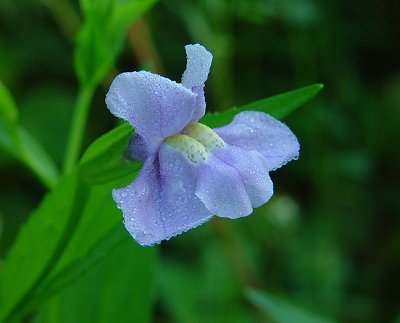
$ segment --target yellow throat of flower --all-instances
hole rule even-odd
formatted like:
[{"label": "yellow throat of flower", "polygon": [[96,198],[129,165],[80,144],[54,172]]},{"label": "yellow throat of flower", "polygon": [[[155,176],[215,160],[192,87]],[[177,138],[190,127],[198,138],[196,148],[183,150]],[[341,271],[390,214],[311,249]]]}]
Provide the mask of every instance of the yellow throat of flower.
[{"label": "yellow throat of flower", "polygon": [[200,163],[206,161],[207,158],[212,150],[216,148],[221,148],[225,147],[225,143],[219,135],[215,133],[212,129],[200,123],[193,123],[184,128],[181,134],[171,136],[165,139],[165,143],[183,154],[193,163]]}]

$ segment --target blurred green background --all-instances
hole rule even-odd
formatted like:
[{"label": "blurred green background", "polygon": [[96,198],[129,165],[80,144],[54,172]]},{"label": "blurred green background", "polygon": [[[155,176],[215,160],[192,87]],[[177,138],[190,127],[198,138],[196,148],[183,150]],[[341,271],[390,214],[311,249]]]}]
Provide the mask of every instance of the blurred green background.
[{"label": "blurred green background", "polygon": [[[281,297],[308,310],[344,322],[394,322],[400,313],[400,140],[400,1],[262,0],[160,0],[149,12],[130,27],[122,55],[95,93],[86,134],[85,145],[115,126],[116,120],[105,108],[104,97],[111,80],[118,72],[146,68],[179,81],[185,66],[184,44],[199,42],[215,55],[210,76],[206,86],[208,110],[221,110],[314,83],[323,83],[326,87],[314,100],[291,115],[285,121],[302,143],[300,159],[273,173],[275,197],[249,217],[233,221],[216,218],[202,226],[159,246],[153,294],[155,301],[150,320],[156,322],[242,322],[275,321],[255,308],[245,296],[246,287],[254,287]],[[40,140],[60,166],[63,157],[73,106],[78,86],[72,60],[74,37],[81,23],[78,2],[63,0],[19,1],[0,1],[0,78],[13,94],[20,111],[21,124]],[[30,211],[37,206],[46,191],[33,175],[14,159],[0,149],[0,257],[4,256]],[[136,277],[124,275],[127,284]]]}]

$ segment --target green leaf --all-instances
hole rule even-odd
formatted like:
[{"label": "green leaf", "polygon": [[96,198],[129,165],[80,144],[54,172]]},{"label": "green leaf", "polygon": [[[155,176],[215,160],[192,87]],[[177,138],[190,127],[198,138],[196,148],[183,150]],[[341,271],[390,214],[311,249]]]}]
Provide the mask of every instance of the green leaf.
[{"label": "green leaf", "polygon": [[260,111],[267,113],[276,118],[281,120],[302,105],[311,99],[323,88],[323,84],[316,84],[308,86],[296,90],[277,95],[247,104],[238,108],[234,107],[220,113],[208,113],[199,121],[205,124],[212,128],[222,126],[229,123],[233,119],[235,115],[243,111],[249,110]]},{"label": "green leaf", "polygon": [[57,183],[59,176],[59,172],[56,165],[40,143],[26,130],[21,126],[17,126],[13,129],[9,130],[0,123],[0,146],[11,155],[30,169],[41,181],[47,188],[53,188]]},{"label": "green leaf", "polygon": [[111,67],[122,47],[124,38],[128,28],[132,23],[136,19],[152,6],[157,0],[129,0],[123,1],[101,0],[81,0],[80,2],[84,18],[84,23],[77,37],[77,44],[74,59],[75,67],[79,80],[84,86],[93,88],[103,79],[105,74]]},{"label": "green leaf", "polygon": [[[89,271],[84,277],[61,293],[56,299],[58,309],[56,318],[51,308],[47,311],[47,305],[41,315],[41,320],[34,322],[61,322],[65,323],[84,322],[92,323],[103,322],[149,322],[154,296],[154,281],[153,277],[154,269],[154,263],[156,252],[156,248],[143,248],[134,243],[120,224],[113,231],[112,237],[106,236],[103,242],[118,237],[120,241],[108,254],[103,251],[103,257],[107,258]],[[101,253],[101,243],[96,247]],[[55,305],[53,300],[49,306]],[[76,295],[80,295],[79,299]]]},{"label": "green leaf", "polygon": [[63,179],[55,190],[45,198],[37,210],[31,214],[26,224],[22,227],[14,244],[5,258],[0,275],[0,321],[11,321],[12,317],[18,314],[29,300],[40,280],[47,276],[69,236],[69,230],[79,214],[78,206],[82,206],[82,200],[86,195],[83,189],[75,195],[78,186],[76,172]]},{"label": "green leaf", "polygon": [[136,172],[132,172],[129,176],[99,185],[92,186],[84,209],[76,226],[68,244],[59,258],[57,263],[52,270],[42,282],[38,294],[46,294],[47,299],[58,287],[54,286],[65,286],[79,277],[82,272],[86,271],[97,261],[105,256],[108,250],[112,250],[115,246],[125,239],[129,238],[129,235],[123,227],[121,212],[116,206],[111,194],[112,189],[127,184],[125,183],[131,182],[136,175]]},{"label": "green leaf", "polygon": [[103,183],[130,174],[141,167],[140,162],[129,161],[124,157],[128,141],[133,132],[132,128],[127,122],[121,126],[117,127],[96,140],[87,150],[81,160],[80,167],[82,177],[91,183]]},{"label": "green leaf", "polygon": [[34,174],[49,188],[53,188],[56,184],[58,180],[59,176],[59,172],[54,162],[42,146],[28,131],[21,127],[18,127],[17,132],[19,146],[18,144],[17,155],[20,160],[31,169]]},{"label": "green leaf", "polygon": [[18,118],[18,111],[15,103],[12,96],[8,90],[0,80],[0,121],[4,122],[7,126],[12,127],[16,126]]},{"label": "green leaf", "polygon": [[18,120],[18,112],[12,96],[5,86],[0,81],[0,146],[11,155],[27,166],[48,188],[53,188],[58,180],[59,175],[58,170],[55,164],[43,147],[27,130],[17,124]]},{"label": "green leaf", "polygon": [[[0,320],[10,321],[19,319],[37,307],[60,289],[75,281],[108,254],[120,241],[113,234],[113,228],[116,224],[122,229],[121,215],[111,197],[112,188],[124,185],[134,178],[139,164],[123,162],[122,155],[131,132],[125,124],[104,136],[91,145],[79,167],[62,181],[30,217],[28,222],[21,231],[14,245],[7,256],[0,277]],[[95,175],[101,176],[100,170],[111,173],[99,180]],[[93,182],[102,182],[102,185],[93,185]]]},{"label": "green leaf", "polygon": [[253,304],[257,307],[265,314],[275,322],[280,323],[290,323],[294,322],[299,323],[334,323],[335,321],[329,318],[318,315],[293,304],[286,300],[272,295],[268,293],[258,291],[253,289],[249,289],[246,293],[246,296],[252,304]]}]

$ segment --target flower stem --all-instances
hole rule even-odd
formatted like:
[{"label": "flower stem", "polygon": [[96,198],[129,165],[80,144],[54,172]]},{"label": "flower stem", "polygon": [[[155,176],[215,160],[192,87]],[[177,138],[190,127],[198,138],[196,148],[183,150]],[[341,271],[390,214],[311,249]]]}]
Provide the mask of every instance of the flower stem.
[{"label": "flower stem", "polygon": [[94,87],[81,87],[78,95],[77,99],[70,132],[68,141],[66,151],[63,168],[64,173],[67,173],[71,171],[77,162],[80,154],[82,144],[91,101],[94,93]]}]

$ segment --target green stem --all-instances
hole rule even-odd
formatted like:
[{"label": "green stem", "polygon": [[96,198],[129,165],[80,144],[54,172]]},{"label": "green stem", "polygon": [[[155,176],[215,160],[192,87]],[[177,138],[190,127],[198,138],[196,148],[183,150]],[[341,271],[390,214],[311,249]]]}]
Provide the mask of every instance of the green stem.
[{"label": "green stem", "polygon": [[94,92],[94,87],[81,87],[77,99],[75,109],[72,121],[72,124],[67,145],[63,168],[64,173],[69,173],[74,167],[78,160],[81,149],[82,144],[91,102]]}]

